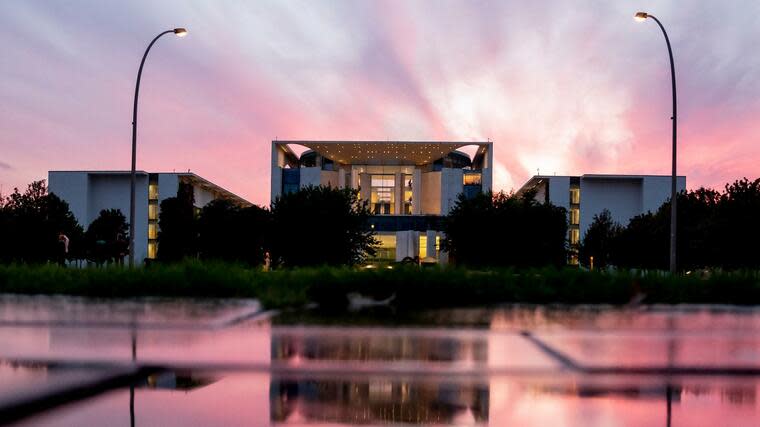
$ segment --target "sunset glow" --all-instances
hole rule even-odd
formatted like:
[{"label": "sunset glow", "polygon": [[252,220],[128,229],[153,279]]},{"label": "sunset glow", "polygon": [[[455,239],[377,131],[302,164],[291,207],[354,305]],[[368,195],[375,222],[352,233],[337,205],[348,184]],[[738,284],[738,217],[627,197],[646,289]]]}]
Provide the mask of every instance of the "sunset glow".
[{"label": "sunset glow", "polygon": [[631,16],[639,10],[650,12],[666,23],[673,47],[679,94],[679,174],[686,174],[688,187],[717,186],[744,176],[758,178],[760,161],[760,57],[753,54],[760,39],[760,3],[753,1],[731,2],[592,2],[581,7],[569,2],[439,1],[264,1],[56,2],[7,0],[0,3],[0,38],[4,45],[0,69],[0,191],[4,194],[46,176],[48,170],[129,169],[132,96],[140,57],[151,37],[167,28],[182,27],[190,31],[181,43],[169,37],[158,42],[144,70],[140,91],[138,169],[154,171],[192,171],[257,204],[269,204],[269,169],[271,141],[300,139],[494,141],[494,190],[518,188],[533,174],[572,174],[597,173],[670,174],[670,78],[667,52],[660,30],[633,22]]}]

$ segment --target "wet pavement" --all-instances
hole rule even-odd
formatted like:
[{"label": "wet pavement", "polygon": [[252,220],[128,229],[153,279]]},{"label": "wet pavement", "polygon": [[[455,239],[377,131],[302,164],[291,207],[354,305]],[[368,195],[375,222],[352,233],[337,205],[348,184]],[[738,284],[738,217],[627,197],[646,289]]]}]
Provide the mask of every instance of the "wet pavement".
[{"label": "wet pavement", "polygon": [[649,307],[645,308],[513,306],[493,309],[467,309],[398,313],[388,309],[331,317],[312,312],[269,313],[253,300],[179,300],[149,299],[114,301],[64,297],[0,295],[0,422],[21,426],[198,426],[341,425],[644,426],[760,426],[760,309],[717,306]]}]

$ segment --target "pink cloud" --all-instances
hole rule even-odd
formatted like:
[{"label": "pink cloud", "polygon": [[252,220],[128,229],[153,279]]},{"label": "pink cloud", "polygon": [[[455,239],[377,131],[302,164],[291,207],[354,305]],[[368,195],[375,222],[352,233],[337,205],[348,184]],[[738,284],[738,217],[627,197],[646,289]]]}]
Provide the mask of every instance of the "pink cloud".
[{"label": "pink cloud", "polygon": [[[191,30],[188,38],[161,40],[147,61],[140,102],[139,167],[151,170],[191,170],[259,204],[268,204],[270,143],[272,139],[446,139],[495,141],[495,189],[517,188],[538,169],[543,173],[670,173],[669,73],[664,42],[657,26],[634,24],[628,4],[605,3],[584,9],[562,2],[541,5],[484,1],[474,2],[232,2],[205,4],[133,2],[117,5],[73,3],[70,7],[44,7],[38,3],[9,1],[0,3],[0,37],[9,48],[0,75],[0,162],[14,166],[0,169],[0,181],[5,191],[45,177],[48,169],[128,168],[132,92],[138,59],[151,35],[164,27],[184,24]],[[757,176],[760,155],[755,118],[760,110],[760,60],[747,53],[760,35],[760,27],[746,20],[760,14],[760,5],[750,1],[728,7],[717,5],[658,6],[657,12],[672,35],[679,81],[679,172],[687,175],[689,187],[719,186],[742,176]]]}]

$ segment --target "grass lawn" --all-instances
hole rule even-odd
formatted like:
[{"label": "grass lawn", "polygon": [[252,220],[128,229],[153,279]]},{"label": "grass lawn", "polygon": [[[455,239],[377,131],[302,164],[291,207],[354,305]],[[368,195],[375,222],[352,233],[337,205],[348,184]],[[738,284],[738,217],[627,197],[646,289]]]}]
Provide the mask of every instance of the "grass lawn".
[{"label": "grass lawn", "polygon": [[697,303],[754,305],[760,303],[760,271],[712,273],[708,278],[695,275],[671,276],[663,273],[589,272],[576,269],[541,269],[525,270],[499,269],[483,271],[460,268],[404,268],[369,270],[325,267],[319,268],[289,269],[267,272],[232,264],[190,261],[171,265],[159,265],[131,270],[124,268],[65,268],[54,265],[0,265],[0,293],[55,294],[118,298],[144,296],[219,297],[242,297],[257,298],[268,308],[299,307],[314,301],[324,308],[341,309],[346,307],[348,294],[356,293],[379,299],[395,295],[391,304],[401,308],[426,308],[500,304],[507,303],[626,304],[636,294],[645,293],[644,303]]}]

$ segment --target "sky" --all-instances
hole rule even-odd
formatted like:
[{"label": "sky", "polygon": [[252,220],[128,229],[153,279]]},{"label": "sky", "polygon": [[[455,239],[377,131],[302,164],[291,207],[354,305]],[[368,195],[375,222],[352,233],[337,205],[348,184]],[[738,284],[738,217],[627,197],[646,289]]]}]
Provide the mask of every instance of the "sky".
[{"label": "sky", "polygon": [[152,49],[143,72],[139,104],[138,169],[152,171],[191,171],[257,204],[268,205],[272,139],[427,140],[494,141],[494,190],[516,190],[535,173],[565,175],[592,173],[671,174],[671,83],[667,50],[662,33],[652,19],[640,24],[631,19],[638,9],[654,14],[664,23],[673,45],[678,89],[679,174],[686,174],[688,188],[706,186],[721,189],[725,183],[743,177],[760,178],[760,3],[756,1],[521,1],[437,0],[341,1],[337,0],[107,1],[1,0],[0,11],[0,192],[4,194],[47,176],[47,170],[128,170],[130,166],[132,101],[139,60],[151,39],[162,30],[186,26],[188,37],[163,36]]}]

